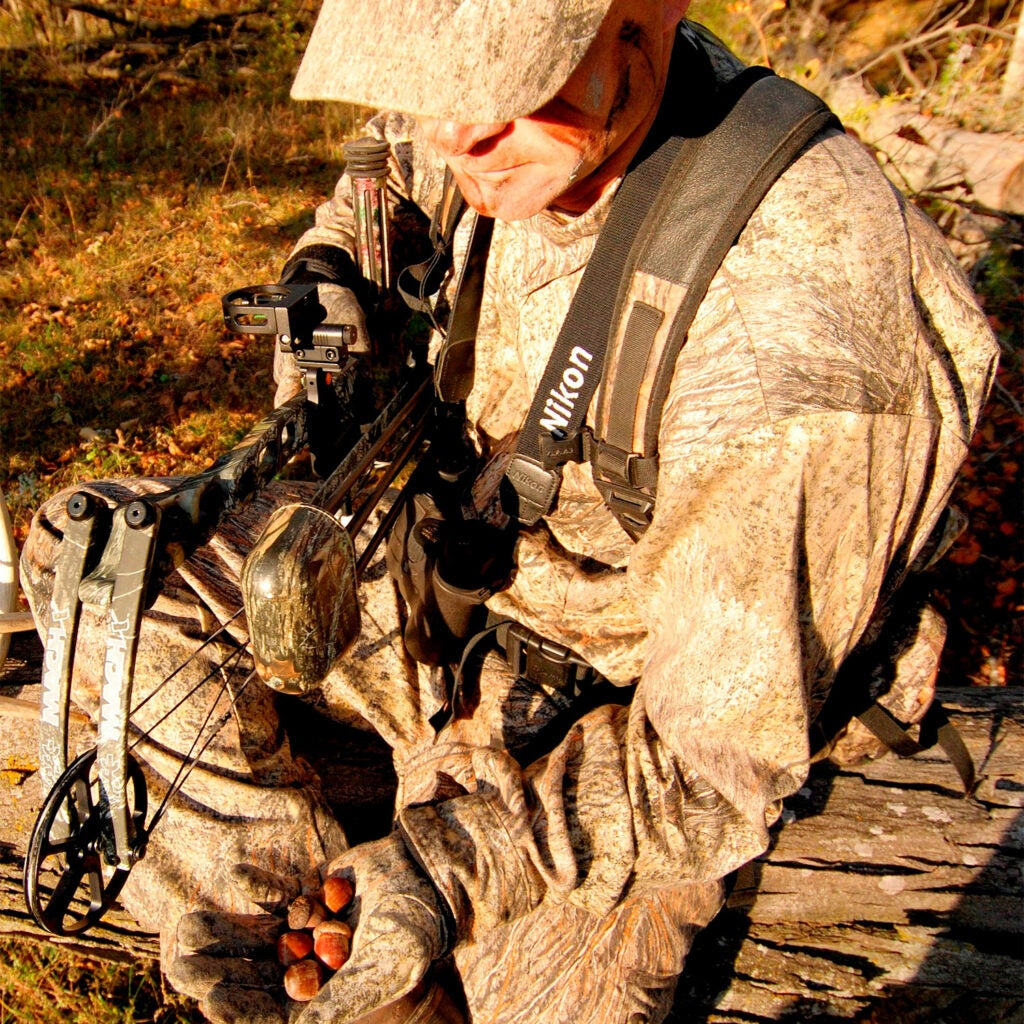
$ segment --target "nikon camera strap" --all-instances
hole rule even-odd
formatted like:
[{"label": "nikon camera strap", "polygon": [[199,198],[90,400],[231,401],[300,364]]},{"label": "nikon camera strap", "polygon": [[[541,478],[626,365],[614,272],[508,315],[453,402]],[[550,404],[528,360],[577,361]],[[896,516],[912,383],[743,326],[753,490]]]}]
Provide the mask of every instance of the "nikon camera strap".
[{"label": "nikon camera strap", "polygon": [[[842,129],[824,102],[798,85],[757,66],[745,70],[719,92],[715,124],[700,134],[673,132],[651,152],[640,154],[614,199],[553,350],[506,473],[518,499],[518,508],[507,510],[525,525],[532,525],[555,507],[564,462],[589,460],[605,500],[629,534],[636,539],[650,522],[657,476],[657,433],[676,359],[701,300],[731,246],[772,185],[812,139],[827,128]],[[624,309],[631,282],[638,271],[665,280],[680,298],[671,315],[637,301]],[[603,376],[605,381],[599,408],[599,440],[585,426],[586,414]],[[671,75],[661,113],[689,98],[674,90]],[[614,354],[607,372],[604,365],[609,348]]]}]

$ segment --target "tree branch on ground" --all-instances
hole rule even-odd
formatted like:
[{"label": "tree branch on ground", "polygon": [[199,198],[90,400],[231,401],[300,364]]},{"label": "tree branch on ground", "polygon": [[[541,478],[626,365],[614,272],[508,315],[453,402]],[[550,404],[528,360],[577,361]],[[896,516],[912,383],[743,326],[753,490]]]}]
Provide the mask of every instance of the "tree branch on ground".
[{"label": "tree branch on ground", "polygon": [[54,0],[54,6],[66,11],[75,11],[92,16],[110,23],[158,37],[179,37],[185,35],[194,35],[199,31],[215,27],[231,26],[252,15],[266,12],[259,8],[248,8],[235,12],[211,15],[201,14],[186,23],[166,23],[141,16],[129,17],[108,5],[86,2],[82,0]]},{"label": "tree branch on ground", "polygon": [[844,77],[858,77],[888,60],[899,57],[917,49],[923,48],[954,35],[976,32],[1009,40],[1013,40],[1013,33],[979,23],[972,23],[964,26],[946,23],[932,30],[918,34],[903,42],[889,47]]}]

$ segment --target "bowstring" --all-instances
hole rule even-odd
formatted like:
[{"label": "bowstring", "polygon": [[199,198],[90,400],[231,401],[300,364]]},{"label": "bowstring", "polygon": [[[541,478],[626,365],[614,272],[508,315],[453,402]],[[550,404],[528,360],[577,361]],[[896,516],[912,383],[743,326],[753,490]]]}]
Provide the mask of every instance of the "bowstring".
[{"label": "bowstring", "polygon": [[199,727],[187,753],[181,758],[181,762],[146,830],[147,836],[151,833],[165,812],[169,802],[181,789],[211,743],[230,719],[236,706],[252,680],[258,676],[254,669],[249,672],[231,697],[227,708],[209,731],[197,752],[196,747],[207,728],[222,697],[228,689],[235,668],[248,649],[248,645],[244,645],[231,652],[225,659],[211,669],[195,687],[147,731],[142,733],[131,746],[131,751],[149,737],[151,733],[189,698],[218,673],[222,673],[222,680],[211,701],[205,717]]},{"label": "bowstring", "polygon": [[[196,659],[205,648],[214,642],[223,634],[229,634],[228,628],[242,613],[244,609],[240,608],[193,651],[171,672],[142,700],[130,710],[130,716],[134,716],[174,679],[183,670]],[[216,667],[185,696],[191,696],[204,684],[217,669]],[[183,701],[179,701],[175,706],[155,723],[151,728],[155,728],[180,706]],[[247,641],[240,646],[244,650],[249,646]]]},{"label": "bowstring", "polygon": [[[196,747],[207,728],[217,707],[228,688],[232,677],[244,655],[249,652],[249,641],[241,642],[235,641],[236,646],[214,665],[165,712],[145,729],[129,722],[129,727],[140,733],[127,749],[132,752],[146,740],[152,740],[153,733],[216,676],[220,673],[222,681],[217,689],[187,753],[180,758],[181,762],[158,807],[145,830],[148,837],[164,814],[170,800],[180,791],[212,741],[226,724],[249,684],[257,674],[255,670],[251,670],[231,697],[227,709],[209,732],[198,751]],[[231,615],[175,668],[159,682],[148,695],[132,708],[129,719],[141,710],[177,676],[200,656],[201,652],[223,636],[232,637],[228,628],[243,612],[245,608],[240,608]]]},{"label": "bowstring", "polygon": [[[209,732],[198,751],[196,747],[207,728],[217,706],[228,689],[232,675],[243,656],[250,651],[249,641],[239,642],[232,637],[228,627],[245,611],[243,606],[231,615],[175,668],[156,685],[150,693],[130,710],[129,720],[141,710],[208,647],[222,636],[230,637],[236,645],[220,662],[216,664],[169,709],[145,729],[129,722],[129,727],[140,733],[127,749],[132,752],[145,741],[158,742],[152,739],[152,734],[217,674],[222,673],[222,681],[215,694],[187,753],[182,757],[176,772],[144,832],[148,838],[165,813],[170,801],[180,791],[212,741],[226,724],[250,683],[258,674],[255,669],[250,671],[231,697],[227,708]],[[365,549],[357,560],[357,574],[361,574],[391,525],[401,501],[396,501],[370,538]],[[413,431],[402,447],[403,458],[391,460],[391,464],[402,465],[422,438],[422,428]],[[344,524],[354,534],[366,520],[356,515],[352,523]],[[394,479],[393,473],[377,484],[380,492]],[[365,507],[377,504],[367,501]]]}]

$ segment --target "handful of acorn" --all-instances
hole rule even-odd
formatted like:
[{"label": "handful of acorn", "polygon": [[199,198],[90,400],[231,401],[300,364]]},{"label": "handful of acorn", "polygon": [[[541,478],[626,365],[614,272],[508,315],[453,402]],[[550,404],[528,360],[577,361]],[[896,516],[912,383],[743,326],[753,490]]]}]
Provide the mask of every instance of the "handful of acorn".
[{"label": "handful of acorn", "polygon": [[284,985],[287,994],[293,1001],[305,1002],[313,998],[330,975],[346,963],[350,954],[352,930],[348,924],[333,917],[349,905],[355,893],[352,884],[345,878],[334,876],[325,880],[318,898],[310,895],[299,895],[289,905],[287,917],[288,929],[277,940],[278,959],[285,968]]}]

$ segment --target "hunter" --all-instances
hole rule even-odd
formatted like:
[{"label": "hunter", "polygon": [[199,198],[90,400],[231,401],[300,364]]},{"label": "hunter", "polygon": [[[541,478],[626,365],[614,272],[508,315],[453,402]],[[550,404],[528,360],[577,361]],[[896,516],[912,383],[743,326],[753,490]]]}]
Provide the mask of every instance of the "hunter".
[{"label": "hunter", "polygon": [[[697,307],[659,410],[657,477],[649,526],[624,529],[586,461],[562,464],[556,499],[514,531],[513,569],[485,602],[490,624],[470,693],[437,731],[437,715],[451,699],[452,664],[417,665],[401,640],[409,617],[388,575],[368,573],[361,640],[322,683],[323,713],[373,729],[392,747],[398,784],[390,833],[349,848],[316,779],[288,753],[269,690],[251,697],[185,789],[188,795],[130,878],[123,899],[142,924],[160,931],[166,975],[216,1022],[380,1020],[465,1020],[478,1024],[622,1024],[666,1018],[693,938],[721,908],[727,876],[764,851],[783,799],[801,787],[819,750],[811,731],[846,664],[884,684],[876,695],[902,723],[919,721],[930,703],[945,630],[938,612],[904,579],[943,543],[944,509],[993,375],[997,349],[984,317],[934,224],[891,187],[860,143],[830,123],[788,165],[736,238]],[[461,399],[479,472],[472,484],[473,506],[503,544],[516,514],[506,476],[560,330],[622,182],[664,119],[697,126],[745,67],[686,14],[688,0],[416,0],[325,0],[292,90],[296,99],[355,103],[378,110],[366,132],[391,144],[391,193],[430,217],[446,190],[446,169],[471,210],[454,231],[454,265],[432,300],[433,353],[443,354],[445,320],[476,224],[494,219],[478,307],[472,387]],[[305,1007],[286,1002],[275,969],[254,944],[276,890],[328,865],[354,882],[352,957]],[[342,181],[288,261],[282,280],[317,283],[330,321],[366,325],[357,297],[350,186]],[[182,650],[209,608],[221,615],[250,534],[221,540],[220,574],[184,571],[146,619],[149,650]],[[35,606],[44,601],[63,513],[58,499],[43,508],[24,554],[24,577]],[[640,273],[613,286],[664,314],[678,305],[681,284]],[[175,748],[171,739],[140,751],[153,772],[167,774]],[[588,360],[561,377],[560,410],[571,412]],[[279,403],[301,387],[292,365],[276,359]],[[852,728],[835,753],[874,752],[871,741]],[[660,225],[659,236],[685,247],[694,222]],[[694,184],[711,198],[721,181]],[[605,365],[605,384],[624,367]]]}]

